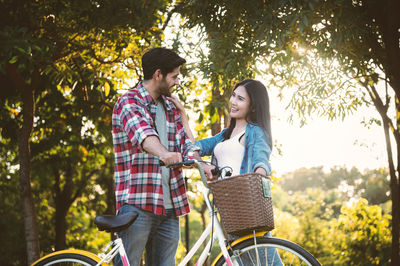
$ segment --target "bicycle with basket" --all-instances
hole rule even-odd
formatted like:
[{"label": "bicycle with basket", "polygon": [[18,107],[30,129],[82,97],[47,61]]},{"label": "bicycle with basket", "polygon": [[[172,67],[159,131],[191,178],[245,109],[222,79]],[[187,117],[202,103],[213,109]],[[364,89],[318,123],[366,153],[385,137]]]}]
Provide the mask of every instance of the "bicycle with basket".
[{"label": "bicycle with basket", "polygon": [[[308,265],[317,266],[321,265],[312,255],[303,248],[296,244],[287,240],[272,237],[266,234],[274,228],[270,178],[259,174],[249,174],[227,177],[226,167],[222,168],[216,168],[215,174],[226,177],[215,181],[207,182],[202,166],[197,160],[187,160],[173,165],[177,167],[186,166],[193,166],[197,168],[205,188],[202,193],[210,215],[211,221],[191,249],[177,266],[187,265],[193,256],[201,247],[202,243],[208,239],[207,245],[202,251],[195,265],[202,265],[210,255],[212,244],[217,243],[221,252],[213,261],[211,265]],[[82,250],[70,249],[54,252],[38,260],[32,265],[36,266],[45,265],[108,265],[119,252],[125,266],[129,264],[121,239],[117,237],[109,243],[99,255]],[[95,222],[99,230],[117,233],[126,228],[135,221],[137,214],[115,216],[105,215],[96,217]],[[211,194],[217,207],[216,209],[209,198]],[[225,233],[228,233],[232,237],[227,237]]]}]

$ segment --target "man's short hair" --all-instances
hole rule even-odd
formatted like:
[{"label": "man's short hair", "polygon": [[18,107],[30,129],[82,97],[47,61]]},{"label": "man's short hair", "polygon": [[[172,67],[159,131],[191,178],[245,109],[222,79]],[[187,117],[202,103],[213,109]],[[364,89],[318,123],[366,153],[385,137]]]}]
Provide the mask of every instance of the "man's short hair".
[{"label": "man's short hair", "polygon": [[142,61],[143,77],[145,81],[151,79],[154,73],[159,68],[164,77],[171,72],[176,68],[186,63],[186,60],[176,54],[173,50],[159,47],[160,48],[154,48],[146,52],[142,57]]}]

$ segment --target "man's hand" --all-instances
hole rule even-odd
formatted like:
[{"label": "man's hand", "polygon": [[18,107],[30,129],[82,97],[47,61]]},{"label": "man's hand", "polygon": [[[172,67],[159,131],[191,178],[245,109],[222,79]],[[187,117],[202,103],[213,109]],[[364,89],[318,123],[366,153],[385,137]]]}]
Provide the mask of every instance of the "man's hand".
[{"label": "man's hand", "polygon": [[208,181],[211,181],[215,179],[216,178],[212,175],[211,170],[215,168],[215,166],[207,164],[202,163],[202,166],[206,177]]},{"label": "man's hand", "polygon": [[164,152],[166,153],[162,153],[159,157],[160,160],[164,162],[164,163],[167,168],[169,164],[181,162],[182,161],[182,157],[181,153],[175,152]]}]

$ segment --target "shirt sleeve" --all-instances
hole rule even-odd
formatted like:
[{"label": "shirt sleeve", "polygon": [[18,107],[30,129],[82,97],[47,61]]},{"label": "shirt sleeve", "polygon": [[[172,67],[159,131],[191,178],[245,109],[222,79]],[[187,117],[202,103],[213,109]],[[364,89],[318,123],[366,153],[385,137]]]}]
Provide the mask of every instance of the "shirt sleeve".
[{"label": "shirt sleeve", "polygon": [[153,135],[158,136],[157,132],[154,129],[151,124],[151,117],[149,113],[145,109],[145,108],[132,99],[127,99],[121,103],[119,117],[124,130],[127,134],[133,146],[138,145],[141,147],[143,141],[148,137]]}]

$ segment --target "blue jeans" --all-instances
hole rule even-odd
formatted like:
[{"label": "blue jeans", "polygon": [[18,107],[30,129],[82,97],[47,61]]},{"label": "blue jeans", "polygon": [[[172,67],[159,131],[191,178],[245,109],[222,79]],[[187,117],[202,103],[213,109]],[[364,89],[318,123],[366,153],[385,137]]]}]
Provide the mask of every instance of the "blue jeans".
[{"label": "blue jeans", "polygon": [[[146,249],[146,265],[153,265],[168,266],[175,265],[175,256],[179,242],[180,235],[179,220],[172,209],[168,209],[166,216],[160,215],[156,215],[151,212],[145,211],[132,205],[126,204],[119,209],[118,214],[121,214],[131,212],[137,212],[139,215],[133,224],[128,228],[120,232],[119,235],[121,238],[131,266],[135,266],[139,265],[141,260],[144,249]],[[119,255],[117,254],[114,265],[123,265]]]}]

